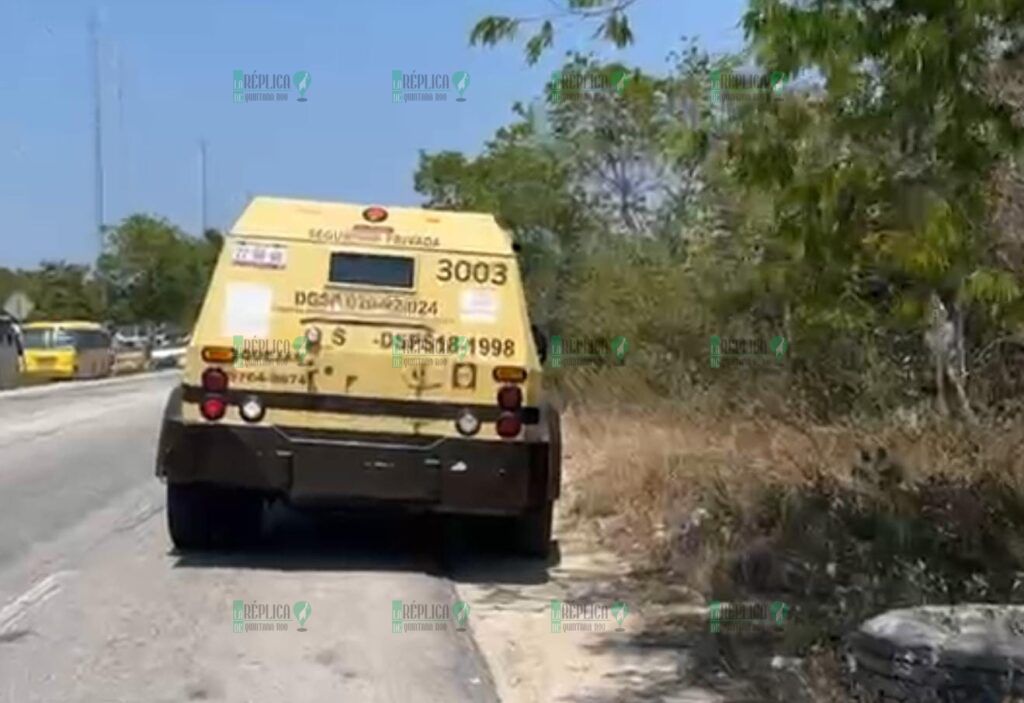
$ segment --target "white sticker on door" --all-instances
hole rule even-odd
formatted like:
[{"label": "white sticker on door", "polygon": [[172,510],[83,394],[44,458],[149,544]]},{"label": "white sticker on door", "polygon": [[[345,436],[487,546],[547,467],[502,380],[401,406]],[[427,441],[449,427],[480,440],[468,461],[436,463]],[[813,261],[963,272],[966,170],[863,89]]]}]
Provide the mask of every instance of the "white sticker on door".
[{"label": "white sticker on door", "polygon": [[272,298],[272,287],[250,283],[236,283],[227,283],[222,320],[222,335],[227,337],[240,336],[265,338],[269,336]]},{"label": "white sticker on door", "polygon": [[474,288],[460,291],[460,319],[465,322],[476,322],[495,323],[498,317],[499,303],[497,292],[490,289],[480,289]]}]

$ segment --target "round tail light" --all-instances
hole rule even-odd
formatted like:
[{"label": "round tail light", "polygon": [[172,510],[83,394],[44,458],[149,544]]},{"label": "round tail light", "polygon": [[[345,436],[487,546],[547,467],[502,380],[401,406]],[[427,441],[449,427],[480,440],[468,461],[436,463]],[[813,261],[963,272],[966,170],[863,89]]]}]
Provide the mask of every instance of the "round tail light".
[{"label": "round tail light", "polygon": [[499,436],[506,438],[516,437],[520,432],[522,427],[522,423],[518,415],[510,412],[503,412],[499,417],[496,423],[496,430]]},{"label": "round tail light", "polygon": [[500,408],[504,410],[516,410],[521,406],[523,396],[520,387],[510,385],[500,388],[497,395],[497,402]]},{"label": "round tail light", "polygon": [[217,393],[224,392],[228,386],[228,377],[220,368],[208,368],[203,373],[201,379],[203,389],[208,392]]},{"label": "round tail light", "polygon": [[468,410],[464,410],[459,416],[456,421],[456,426],[459,432],[466,436],[472,436],[478,432],[480,425],[479,419]]},{"label": "round tail light", "polygon": [[239,407],[240,414],[246,421],[253,422],[257,422],[262,419],[265,413],[265,408],[259,398],[254,396],[250,396],[243,401]]},{"label": "round tail light", "polygon": [[225,413],[227,404],[223,398],[218,396],[207,396],[202,401],[200,405],[200,411],[204,418],[211,421],[221,419]]}]

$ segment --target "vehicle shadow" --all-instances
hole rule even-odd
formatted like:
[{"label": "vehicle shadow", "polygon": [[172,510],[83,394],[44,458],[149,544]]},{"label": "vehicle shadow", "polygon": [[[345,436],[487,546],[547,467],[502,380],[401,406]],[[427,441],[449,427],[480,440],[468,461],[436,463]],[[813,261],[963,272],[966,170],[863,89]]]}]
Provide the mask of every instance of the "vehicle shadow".
[{"label": "vehicle shadow", "polygon": [[557,562],[557,542],[552,547],[553,557],[546,561],[515,556],[509,546],[507,527],[500,521],[482,518],[456,518],[398,513],[310,513],[297,511],[283,505],[275,505],[266,512],[263,538],[255,545],[230,550],[188,551],[170,550],[174,568],[233,568],[292,571],[299,570],[418,571],[458,582],[477,583],[538,584],[547,582],[549,565]]}]

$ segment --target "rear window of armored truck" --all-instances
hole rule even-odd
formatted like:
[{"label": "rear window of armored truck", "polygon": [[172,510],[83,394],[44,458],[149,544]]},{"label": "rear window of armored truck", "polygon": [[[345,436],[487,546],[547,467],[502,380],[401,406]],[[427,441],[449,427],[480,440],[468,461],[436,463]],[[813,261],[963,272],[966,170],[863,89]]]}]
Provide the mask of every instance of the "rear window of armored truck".
[{"label": "rear window of armored truck", "polygon": [[415,263],[412,258],[404,257],[338,252],[333,252],[330,257],[329,282],[339,284],[355,284],[406,289],[412,289],[414,284],[414,269]]}]

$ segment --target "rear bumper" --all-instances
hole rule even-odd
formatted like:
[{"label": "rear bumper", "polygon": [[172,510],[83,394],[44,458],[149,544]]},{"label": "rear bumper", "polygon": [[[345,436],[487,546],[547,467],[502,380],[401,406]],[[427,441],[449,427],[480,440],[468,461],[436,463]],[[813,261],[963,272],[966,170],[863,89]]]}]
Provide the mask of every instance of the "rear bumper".
[{"label": "rear bumper", "polygon": [[391,505],[437,512],[477,514],[513,515],[536,509],[557,498],[560,490],[560,442],[551,443],[546,436],[538,441],[516,442],[487,441],[457,438],[305,430],[293,428],[187,424],[178,417],[165,417],[158,450],[157,475],[177,483],[201,483],[258,490],[298,506],[332,508]]}]

